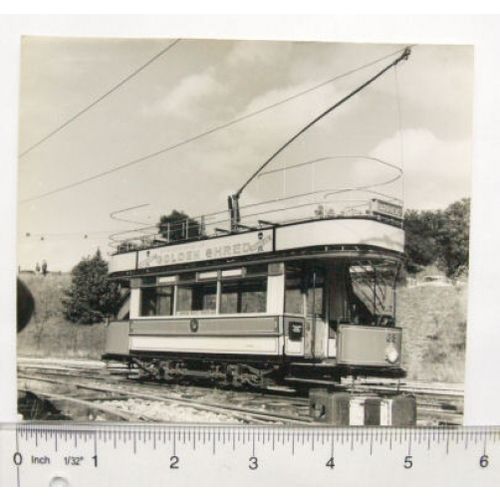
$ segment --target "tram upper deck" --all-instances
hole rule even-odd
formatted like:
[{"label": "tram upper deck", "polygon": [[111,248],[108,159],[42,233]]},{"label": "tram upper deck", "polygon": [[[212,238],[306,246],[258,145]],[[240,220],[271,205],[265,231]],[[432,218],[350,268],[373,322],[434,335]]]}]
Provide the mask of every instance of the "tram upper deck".
[{"label": "tram upper deck", "polygon": [[153,233],[137,235],[119,242],[117,252],[111,256],[109,270],[110,276],[119,277],[168,272],[182,268],[208,268],[216,264],[229,265],[236,261],[251,261],[270,262],[295,258],[299,255],[308,258],[331,255],[357,255],[361,252],[391,254],[396,257],[404,252],[404,232],[402,228],[402,207],[382,200],[372,199],[366,209],[355,213],[335,215],[324,211],[323,207],[316,209],[313,217],[275,222],[259,220],[252,225],[242,225],[232,231],[215,227],[217,221],[213,222],[214,230],[209,234],[208,225],[201,216],[200,222],[195,225],[196,230],[189,230],[190,219],[161,228],[161,233],[156,225]]}]

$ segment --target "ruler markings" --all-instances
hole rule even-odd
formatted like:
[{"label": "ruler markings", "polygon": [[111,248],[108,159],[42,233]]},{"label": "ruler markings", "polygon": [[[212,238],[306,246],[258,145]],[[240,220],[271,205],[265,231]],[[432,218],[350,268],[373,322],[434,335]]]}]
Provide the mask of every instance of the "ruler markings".
[{"label": "ruler markings", "polygon": [[94,432],[94,450],[93,448],[94,453],[93,460],[94,458],[96,468],[98,465],[98,451],[97,442],[98,432]]},{"label": "ruler markings", "polygon": [[[86,456],[85,461],[90,466],[100,467],[103,459],[98,457],[100,448],[106,449],[107,441],[116,450],[118,439],[121,443],[130,444],[134,454],[145,454],[161,445],[157,438],[163,436],[163,444],[167,442],[166,435],[168,431],[168,443],[177,461],[184,448],[192,443],[194,451],[199,441],[202,448],[208,446],[217,457],[216,464],[228,456],[225,445],[230,444],[234,453],[251,444],[250,470],[265,468],[270,465],[265,449],[281,450],[277,456],[281,457],[283,452],[293,456],[302,456],[311,452],[321,458],[325,445],[329,444],[330,459],[335,458],[336,444],[344,450],[357,454],[364,453],[368,458],[376,454],[377,448],[383,449],[388,444],[391,451],[397,453],[401,445],[408,453],[404,461],[405,469],[415,469],[413,454],[422,458],[417,451],[427,449],[426,461],[435,459],[434,451],[452,456],[465,450],[473,459],[470,465],[485,471],[500,464],[497,444],[500,429],[420,429],[368,428],[316,428],[312,429],[257,427],[242,428],[238,427],[195,427],[181,426],[153,428],[140,426],[94,427],[64,426],[53,428],[40,424],[20,424],[16,429],[15,459],[17,484],[21,484],[22,471],[30,471],[29,462],[37,460],[37,454],[31,457],[26,451],[44,446],[39,439],[43,438],[48,446],[52,440],[52,458],[66,454]],[[419,466],[425,464],[417,458]],[[84,449],[90,451],[87,456]]]},{"label": "ruler markings", "polygon": [[[19,433],[17,428],[16,427],[16,432],[15,441],[16,451],[13,458],[14,462],[16,465],[16,483],[19,488],[20,485],[20,464],[21,466],[22,461],[22,457],[19,450]],[[17,460],[16,461],[16,456],[21,458]],[[21,463],[17,463],[17,462],[21,462]]]}]

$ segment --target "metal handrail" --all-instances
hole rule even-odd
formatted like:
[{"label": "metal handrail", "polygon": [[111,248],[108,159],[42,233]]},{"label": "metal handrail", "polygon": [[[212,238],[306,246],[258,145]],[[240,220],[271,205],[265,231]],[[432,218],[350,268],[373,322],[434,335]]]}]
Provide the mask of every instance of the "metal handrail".
[{"label": "metal handrail", "polygon": [[[396,175],[382,181],[358,186],[334,189],[328,188],[251,203],[240,207],[241,219],[239,227],[233,227],[231,217],[227,210],[189,217],[175,223],[159,224],[121,231],[110,235],[110,244],[114,250],[119,252],[139,248],[145,248],[167,243],[208,238],[218,235],[221,231],[231,233],[264,226],[260,222],[264,215],[271,224],[280,224],[324,217],[357,216],[369,214],[371,200],[375,198],[402,206],[402,200],[373,188],[391,185],[402,177],[402,169],[398,166],[374,157],[357,155],[340,155],[318,158],[313,160],[275,169],[259,174],[259,177],[273,174],[330,160],[345,159],[362,159],[376,162],[397,171]],[[311,215],[292,216],[292,212],[310,207],[317,207]],[[348,194],[358,194],[355,198],[329,200],[333,197]],[[189,226],[191,220],[199,230],[194,235]],[[287,218],[280,217],[286,212],[291,216]],[[171,240],[170,234],[181,236]]]}]

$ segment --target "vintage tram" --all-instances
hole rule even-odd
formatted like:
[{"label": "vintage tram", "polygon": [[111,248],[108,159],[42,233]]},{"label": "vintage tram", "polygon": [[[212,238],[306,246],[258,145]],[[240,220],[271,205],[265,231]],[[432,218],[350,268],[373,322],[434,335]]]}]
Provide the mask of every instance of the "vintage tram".
[{"label": "vintage tram", "polygon": [[163,229],[162,234],[177,234],[174,241],[159,240],[158,234],[136,246],[123,247],[110,258],[110,276],[129,290],[128,298],[117,319],[110,322],[106,342],[106,357],[130,361],[159,378],[169,379],[187,376],[208,378],[225,383],[264,386],[277,382],[307,380],[339,380],[342,375],[376,375],[402,378],[401,357],[402,331],[397,325],[395,294],[397,276],[403,255],[404,239],[400,206],[379,199],[371,199],[364,211],[349,215],[329,215],[315,209],[312,217],[276,223],[259,220],[255,228],[241,225],[238,230],[224,231],[217,229],[213,235],[206,235],[206,224],[197,224],[197,236],[184,227],[181,239],[174,227]]}]

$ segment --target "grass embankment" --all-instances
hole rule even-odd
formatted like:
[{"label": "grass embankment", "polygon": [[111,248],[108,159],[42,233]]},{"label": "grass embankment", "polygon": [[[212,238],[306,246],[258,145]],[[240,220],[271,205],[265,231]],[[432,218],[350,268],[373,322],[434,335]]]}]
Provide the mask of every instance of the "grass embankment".
[{"label": "grass embankment", "polygon": [[20,278],[30,289],[35,299],[36,309],[31,321],[17,337],[17,351],[19,356],[76,358],[89,359],[100,359],[104,349],[105,335],[105,324],[85,325],[74,324],[65,320],[62,311],[62,305],[61,301],[64,295],[64,290],[70,286],[70,274],[49,274],[44,277],[39,275],[21,274]]},{"label": "grass embankment", "polygon": [[[465,362],[466,290],[453,287],[426,287],[401,288],[398,293],[398,324],[404,328],[404,339],[403,364],[412,380],[426,380],[446,382],[463,382]],[[105,324],[77,325],[65,320],[62,313],[61,299],[70,282],[70,276],[66,274],[50,274],[45,277],[32,275],[21,275],[23,280],[33,293],[36,303],[36,313],[28,325],[18,336],[18,355],[23,356],[99,359],[103,352],[105,339]]]},{"label": "grass embankment", "polygon": [[467,287],[447,287],[421,286],[412,288],[401,288],[398,292],[397,311],[398,323],[403,329],[403,365],[408,372],[408,378],[415,380],[420,380],[446,382],[463,382],[465,369],[466,320]]}]

